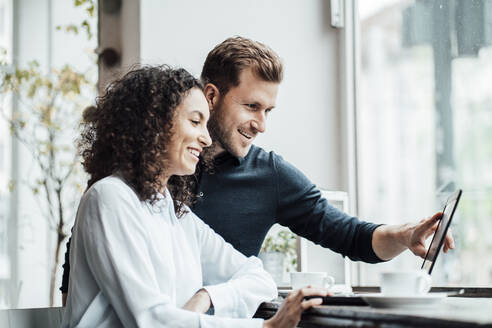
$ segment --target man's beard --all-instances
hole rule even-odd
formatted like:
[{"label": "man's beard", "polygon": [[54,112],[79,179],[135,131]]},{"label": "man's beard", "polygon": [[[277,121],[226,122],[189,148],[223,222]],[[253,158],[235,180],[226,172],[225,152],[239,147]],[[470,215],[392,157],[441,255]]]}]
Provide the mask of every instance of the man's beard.
[{"label": "man's beard", "polygon": [[213,142],[211,147],[208,147],[209,151],[215,151],[218,145],[219,146],[232,155],[236,157],[243,157],[234,147],[232,142],[231,137],[223,123],[225,121],[223,120],[224,114],[222,108],[221,109],[222,104],[220,102],[211,114],[207,125],[208,129]]}]

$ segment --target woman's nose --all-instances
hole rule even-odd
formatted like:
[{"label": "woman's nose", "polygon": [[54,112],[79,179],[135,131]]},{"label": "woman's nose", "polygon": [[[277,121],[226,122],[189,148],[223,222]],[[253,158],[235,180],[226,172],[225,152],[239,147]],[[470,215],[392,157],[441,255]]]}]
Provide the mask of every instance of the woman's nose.
[{"label": "woman's nose", "polygon": [[205,130],[199,137],[199,141],[203,146],[204,147],[208,147],[210,146],[212,142],[211,138],[207,129],[205,129]]}]

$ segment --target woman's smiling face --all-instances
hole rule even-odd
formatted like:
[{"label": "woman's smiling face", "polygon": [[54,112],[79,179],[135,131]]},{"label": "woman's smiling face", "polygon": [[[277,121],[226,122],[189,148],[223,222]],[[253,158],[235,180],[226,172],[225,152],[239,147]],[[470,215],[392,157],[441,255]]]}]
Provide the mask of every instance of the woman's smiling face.
[{"label": "woman's smiling face", "polygon": [[167,167],[166,172],[168,176],[177,175],[189,175],[194,173],[199,160],[199,156],[203,148],[211,145],[211,139],[207,128],[207,124],[209,117],[209,107],[203,92],[197,88],[190,89],[176,109],[173,124],[173,133],[169,142],[168,151],[166,158]]}]

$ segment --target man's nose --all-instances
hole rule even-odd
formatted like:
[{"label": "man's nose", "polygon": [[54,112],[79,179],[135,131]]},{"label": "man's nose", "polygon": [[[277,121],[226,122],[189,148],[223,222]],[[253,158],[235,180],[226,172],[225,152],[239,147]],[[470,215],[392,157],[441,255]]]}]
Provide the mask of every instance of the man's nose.
[{"label": "man's nose", "polygon": [[251,125],[253,129],[260,133],[264,133],[266,130],[266,117],[264,113],[262,112],[257,114],[259,115],[252,121]]}]

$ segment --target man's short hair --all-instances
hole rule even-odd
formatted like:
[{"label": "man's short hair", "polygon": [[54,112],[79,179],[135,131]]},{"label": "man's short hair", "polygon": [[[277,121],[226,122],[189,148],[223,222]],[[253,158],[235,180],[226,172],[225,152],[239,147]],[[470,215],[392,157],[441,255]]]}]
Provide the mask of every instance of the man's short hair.
[{"label": "man's short hair", "polygon": [[251,68],[256,76],[268,82],[281,83],[283,76],[283,65],[279,56],[269,47],[262,43],[247,38],[236,36],[227,39],[218,45],[208,54],[203,67],[201,77],[203,84],[210,83],[215,85],[222,94],[226,94],[230,88],[239,85],[239,75],[243,69]]}]

